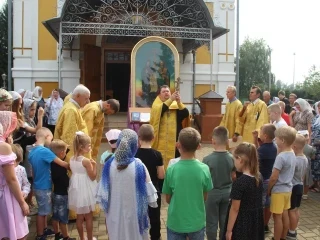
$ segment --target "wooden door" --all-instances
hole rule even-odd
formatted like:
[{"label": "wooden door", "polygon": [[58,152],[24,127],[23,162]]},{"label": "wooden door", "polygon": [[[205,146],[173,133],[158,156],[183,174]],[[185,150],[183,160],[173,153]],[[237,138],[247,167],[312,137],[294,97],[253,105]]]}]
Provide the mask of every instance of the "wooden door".
[{"label": "wooden door", "polygon": [[101,78],[101,48],[93,45],[85,45],[84,48],[84,82],[85,86],[89,88],[90,92],[91,92],[90,101],[96,101],[101,99],[101,93],[100,89],[101,83],[100,84]]}]

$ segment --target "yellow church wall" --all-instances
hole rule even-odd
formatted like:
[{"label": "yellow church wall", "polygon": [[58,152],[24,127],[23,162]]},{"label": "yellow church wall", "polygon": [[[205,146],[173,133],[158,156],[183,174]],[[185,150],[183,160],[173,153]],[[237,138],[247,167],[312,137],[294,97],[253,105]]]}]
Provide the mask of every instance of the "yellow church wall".
[{"label": "yellow church wall", "polygon": [[[196,64],[210,64],[210,54],[209,50],[207,46],[201,46],[201,47],[197,49],[196,54]],[[214,6],[212,2],[207,2],[205,3],[210,13],[211,17],[213,17],[214,10]]]},{"label": "yellow church wall", "polygon": [[[206,93],[211,90],[211,85],[209,84],[195,84],[195,98],[197,98],[202,95]],[[212,86],[214,91],[215,91],[215,85]]]},{"label": "yellow church wall", "polygon": [[38,60],[56,60],[57,58],[57,43],[56,41],[42,23],[42,22],[51,18],[56,17],[57,13],[57,0],[38,0]]},{"label": "yellow church wall", "polygon": [[43,90],[43,97],[45,98],[49,98],[51,95],[53,89],[58,89],[59,87],[59,83],[57,82],[35,82],[35,86],[40,86]]}]

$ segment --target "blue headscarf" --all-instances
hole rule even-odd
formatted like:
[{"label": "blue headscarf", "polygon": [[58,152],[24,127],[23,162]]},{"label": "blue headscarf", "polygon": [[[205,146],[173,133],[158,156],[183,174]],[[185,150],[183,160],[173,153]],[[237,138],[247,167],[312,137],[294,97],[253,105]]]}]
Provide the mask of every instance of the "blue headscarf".
[{"label": "blue headscarf", "polygon": [[137,205],[137,215],[139,226],[139,231],[141,235],[147,230],[149,226],[148,215],[148,200],[146,182],[146,173],[144,165],[139,161],[135,161],[136,160],[134,157],[138,149],[138,137],[135,131],[128,129],[124,129],[120,134],[117,143],[117,149],[113,157],[109,160],[106,163],[103,170],[100,183],[99,185],[98,200],[101,206],[107,214],[109,207],[110,191],[112,186],[110,186],[110,168],[113,161],[116,161],[117,166],[123,166],[128,165],[134,161],[136,162],[135,163],[136,172],[135,176]]}]

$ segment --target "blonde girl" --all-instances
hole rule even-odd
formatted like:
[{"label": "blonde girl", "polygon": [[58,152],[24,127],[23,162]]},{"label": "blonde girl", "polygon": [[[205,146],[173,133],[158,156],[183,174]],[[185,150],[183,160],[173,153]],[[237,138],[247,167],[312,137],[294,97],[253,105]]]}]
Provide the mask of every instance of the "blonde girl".
[{"label": "blonde girl", "polygon": [[95,211],[95,204],[96,202],[95,197],[97,185],[96,178],[97,173],[96,166],[96,162],[93,160],[85,158],[84,155],[88,154],[91,150],[91,138],[83,132],[77,132],[73,142],[74,152],[74,156],[70,160],[70,166],[72,173],[70,184],[68,192],[69,198],[69,209],[75,211],[77,214],[76,224],[79,235],[81,240],[85,239],[84,238],[83,223],[86,222],[87,239],[89,240],[96,239],[93,236],[93,211]]},{"label": "blonde girl", "polygon": [[238,171],[243,173],[233,184],[230,196],[229,214],[226,223],[225,236],[227,240],[235,239],[248,240],[254,239],[257,240],[264,240],[264,224],[262,199],[263,189],[262,179],[260,179],[259,166],[257,154],[255,146],[249,143],[242,143],[233,151],[235,166]]}]

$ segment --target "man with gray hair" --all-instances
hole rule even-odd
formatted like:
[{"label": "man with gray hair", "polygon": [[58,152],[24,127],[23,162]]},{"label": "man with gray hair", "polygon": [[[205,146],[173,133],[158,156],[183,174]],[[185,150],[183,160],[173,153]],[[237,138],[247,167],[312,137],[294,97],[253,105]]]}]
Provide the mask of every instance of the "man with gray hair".
[{"label": "man with gray hair", "polygon": [[[76,132],[81,131],[88,135],[87,126],[81,114],[81,110],[84,106],[90,102],[90,90],[86,87],[84,85],[80,84],[73,90],[71,98],[64,105],[59,114],[56,126],[54,135],[54,139],[59,139],[63,141],[69,145],[69,151],[66,156],[65,161],[69,163],[70,159],[74,154],[73,142]],[[76,219],[76,214],[73,212],[69,212],[69,219]],[[85,157],[90,157],[89,155]]]},{"label": "man with gray hair", "polygon": [[271,95],[269,91],[264,91],[263,94],[263,100],[266,104],[268,106],[274,103],[273,102],[271,99]]},{"label": "man with gray hair", "polygon": [[226,95],[229,101],[227,102],[226,106],[225,113],[220,124],[220,126],[227,128],[229,132],[229,136],[228,137],[233,139],[234,142],[237,142],[238,136],[242,134],[242,130],[243,126],[242,126],[240,121],[239,120],[239,114],[242,108],[242,104],[236,97],[236,91],[237,91],[235,86],[228,86],[226,91]]}]

